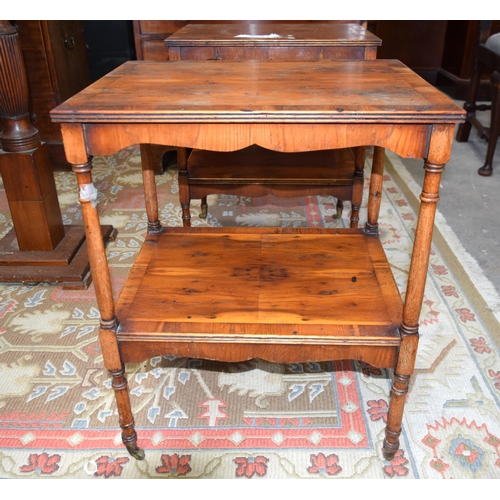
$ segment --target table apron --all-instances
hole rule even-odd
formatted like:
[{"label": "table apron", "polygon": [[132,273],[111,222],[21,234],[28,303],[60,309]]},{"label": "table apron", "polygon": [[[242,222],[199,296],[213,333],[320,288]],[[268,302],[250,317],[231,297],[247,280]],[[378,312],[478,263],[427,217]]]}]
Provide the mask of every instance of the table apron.
[{"label": "table apron", "polygon": [[[429,124],[325,124],[235,123],[130,123],[82,124],[64,123],[62,126],[67,160],[71,163],[78,164],[86,162],[86,155],[110,155],[126,147],[138,144],[154,144],[219,151],[235,151],[255,144],[265,148],[281,152],[293,152],[332,149],[360,146],[378,146],[386,148],[403,157],[412,158],[426,158],[431,136],[436,126]],[[455,126],[447,124],[437,126],[446,128]]]}]

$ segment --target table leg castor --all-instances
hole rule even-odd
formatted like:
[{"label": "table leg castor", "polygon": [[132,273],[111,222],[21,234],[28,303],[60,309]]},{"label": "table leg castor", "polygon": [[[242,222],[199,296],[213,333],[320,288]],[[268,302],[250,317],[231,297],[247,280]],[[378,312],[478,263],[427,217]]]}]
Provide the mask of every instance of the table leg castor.
[{"label": "table leg castor", "polygon": [[[384,458],[389,461],[391,461],[394,457],[399,448],[399,438],[398,440],[399,433],[397,434],[394,433],[393,439],[395,440],[395,443],[393,443],[389,442],[386,437],[383,442],[383,447],[382,449]],[[392,432],[387,429],[386,430],[386,434]]]},{"label": "table leg castor", "polygon": [[132,457],[138,460],[143,460],[145,457],[145,453],[143,449],[139,447],[135,444],[133,445],[131,444],[127,445],[124,440],[125,447],[126,445],[127,450]]}]

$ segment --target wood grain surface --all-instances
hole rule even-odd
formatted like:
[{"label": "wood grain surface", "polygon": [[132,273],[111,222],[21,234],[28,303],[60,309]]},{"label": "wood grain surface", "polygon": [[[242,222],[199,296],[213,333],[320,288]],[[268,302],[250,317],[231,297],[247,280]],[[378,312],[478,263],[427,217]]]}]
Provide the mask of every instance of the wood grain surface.
[{"label": "wood grain surface", "polygon": [[399,338],[395,332],[401,321],[402,303],[379,240],[365,235],[362,230],[284,230],[253,228],[198,229],[168,228],[162,234],[149,236],[124,287],[117,306],[117,317],[122,318],[121,331],[128,330],[155,333],[178,332],[217,332],[222,335],[273,335],[297,338],[301,335],[326,338],[340,334],[370,336],[369,326],[374,326],[378,337]]},{"label": "wood grain surface", "polygon": [[343,45],[356,46],[381,46],[382,40],[356,23],[317,23],[313,25],[306,23],[274,23],[258,24],[254,23],[230,24],[225,23],[207,24],[196,24],[192,23],[185,26],[165,39],[165,45],[169,47],[184,46],[219,46],[223,45],[234,46],[312,46],[316,45],[325,46],[339,46]]},{"label": "wood grain surface", "polygon": [[397,60],[354,60],[350,61],[283,62],[278,65],[268,61],[173,61],[165,62],[143,61],[129,61],[53,110],[50,117],[57,122],[102,123],[174,123],[181,122],[254,123],[292,121],[296,123],[446,123],[463,121],[464,110]]}]

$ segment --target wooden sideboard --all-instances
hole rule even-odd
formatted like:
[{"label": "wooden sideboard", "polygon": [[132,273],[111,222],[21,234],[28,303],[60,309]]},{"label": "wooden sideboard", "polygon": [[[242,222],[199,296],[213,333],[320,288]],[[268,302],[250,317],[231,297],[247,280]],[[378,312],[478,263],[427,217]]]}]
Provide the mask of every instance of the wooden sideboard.
[{"label": "wooden sideboard", "polygon": [[205,21],[199,20],[195,21],[165,20],[158,20],[154,21],[148,20],[134,20],[133,22],[136,57],[139,60],[169,60],[169,54],[168,49],[164,44],[164,40],[178,30],[190,23],[202,24],[223,23],[281,23],[352,23],[361,21],[266,21],[221,21],[209,20]]}]

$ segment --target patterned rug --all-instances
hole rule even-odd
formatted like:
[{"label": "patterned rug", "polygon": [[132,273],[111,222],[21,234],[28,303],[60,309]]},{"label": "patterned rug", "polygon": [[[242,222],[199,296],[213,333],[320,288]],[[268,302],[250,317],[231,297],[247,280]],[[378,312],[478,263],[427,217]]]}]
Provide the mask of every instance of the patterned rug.
[{"label": "patterned rug", "polygon": [[[434,239],[421,320],[421,340],[416,367],[406,405],[400,449],[392,461],[384,460],[381,452],[392,374],[353,361],[279,365],[257,360],[232,365],[166,356],[126,367],[140,444],[146,450],[145,461],[134,461],[122,446],[113,393],[97,339],[98,315],[92,284],[88,290],[65,290],[56,285],[0,284],[0,478],[9,478],[341,478],[500,478],[500,330],[497,316],[477,292],[442,220]],[[94,181],[98,189],[101,221],[118,229],[118,238],[107,247],[115,295],[119,292],[144,239],[146,226],[138,148],[129,148],[109,157],[94,158]],[[214,195],[209,198],[209,219],[199,219],[199,201],[192,202],[192,225],[226,226],[349,227],[350,206],[347,202],[342,219],[335,219],[336,203],[331,197],[313,197],[279,200],[270,197],[258,199]],[[415,230],[415,193],[404,180],[405,166],[387,158],[380,222],[381,239],[401,291],[405,289],[413,234]],[[162,224],[169,226],[182,226],[175,165],[157,178]],[[82,223],[73,173],[57,172],[56,181],[65,225]],[[3,236],[12,227],[4,190],[0,190],[0,226]],[[362,207],[361,224],[366,221],[366,207]]]}]

